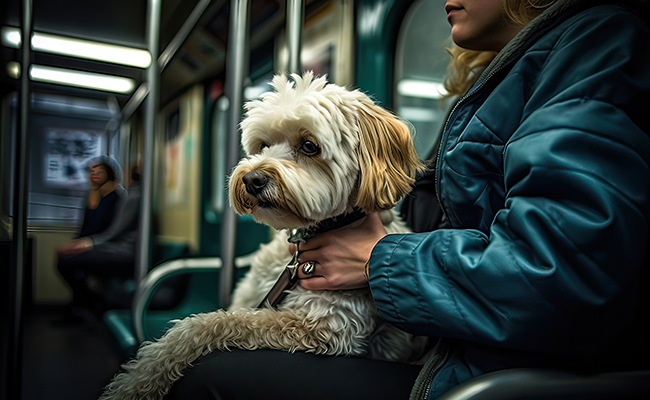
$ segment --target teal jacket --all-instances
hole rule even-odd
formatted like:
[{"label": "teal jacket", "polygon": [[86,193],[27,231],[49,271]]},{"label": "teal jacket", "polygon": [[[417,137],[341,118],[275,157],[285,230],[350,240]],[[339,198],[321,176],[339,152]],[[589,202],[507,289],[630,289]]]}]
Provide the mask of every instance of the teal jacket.
[{"label": "teal jacket", "polygon": [[407,332],[443,338],[446,350],[431,373],[424,398],[431,398],[472,377],[494,370],[525,366],[610,369],[627,368],[650,335],[640,339],[637,325],[646,312],[643,294],[649,291],[647,259],[650,213],[650,34],[643,2],[617,2],[559,1],[527,26],[497,56],[469,92],[457,102],[446,122],[436,167],[437,196],[451,228],[422,233],[387,236],[375,246],[370,261],[370,287],[381,317]]}]

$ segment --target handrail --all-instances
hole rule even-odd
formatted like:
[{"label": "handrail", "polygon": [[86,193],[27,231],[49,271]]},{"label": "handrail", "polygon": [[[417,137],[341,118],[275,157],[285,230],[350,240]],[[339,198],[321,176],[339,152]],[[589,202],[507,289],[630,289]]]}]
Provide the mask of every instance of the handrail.
[{"label": "handrail", "polygon": [[301,60],[302,38],[302,34],[304,22],[304,9],[303,0],[287,0],[287,18],[286,23],[287,41],[288,53],[289,57],[288,64],[288,72],[300,74],[301,72]]},{"label": "handrail", "polygon": [[[6,339],[2,345],[2,375],[0,379],[3,385],[0,397],[15,398],[21,398],[22,362],[23,308],[22,302],[26,257],[27,259],[27,224],[28,190],[29,179],[28,170],[29,129],[31,110],[31,85],[29,77],[29,69],[32,58],[32,53],[29,40],[24,39],[21,51],[21,72],[18,111],[19,111],[18,128],[16,132],[16,158],[14,166],[14,210],[12,251],[14,256],[10,264],[9,276],[11,280],[9,302],[7,312],[8,326],[2,332]],[[21,30],[24,34],[24,38],[30,38],[33,31],[33,9],[31,0],[22,0]]]},{"label": "handrail", "polygon": [[[249,11],[249,0],[232,0],[230,6],[229,37],[226,72],[226,93],[230,106],[229,110],[227,143],[225,165],[225,171],[231,171],[240,158],[240,146],[239,123],[242,113],[242,103],[244,79],[248,74],[248,56],[249,50],[248,43]],[[233,210],[229,207],[225,207],[222,214],[221,245],[221,254],[224,267],[221,271],[219,296],[220,304],[226,308],[230,303],[230,297],[234,281],[234,264],[236,241],[237,218]]]},{"label": "handrail", "polygon": [[[212,0],[200,0],[166,48],[161,53],[157,59],[158,69],[161,74],[176,53],[185,42],[188,37],[201,18],[205,15],[209,5],[214,1]],[[147,82],[143,82],[137,89],[129,99],[123,108],[120,117],[121,122],[128,120],[135,112],[149,93]],[[212,6],[218,9],[224,6],[225,1],[220,1]]]},{"label": "handrail", "polygon": [[[200,0],[172,39],[169,44],[161,54],[158,59],[159,68],[161,72],[164,70],[175,54],[185,42],[188,37],[212,1],[213,0]],[[220,1],[219,8],[226,2],[224,1]]]},{"label": "handrail", "polygon": [[186,273],[199,270],[208,270],[221,268],[222,262],[220,257],[207,257],[203,258],[193,258],[172,260],[164,263],[151,270],[142,280],[139,284],[136,292],[133,304],[133,324],[136,338],[140,343],[146,339],[144,328],[144,314],[152,298],[152,293],[156,287],[160,285],[165,280],[171,277],[182,273]]},{"label": "handrail", "polygon": [[[143,154],[141,164],[141,179],[140,188],[141,192],[139,208],[138,235],[135,269],[136,280],[140,281],[150,267],[151,260],[152,226],[152,214],[154,154],[154,144],[158,111],[160,75],[159,67],[157,62],[152,62],[146,72],[146,80],[149,91],[145,101],[144,120]],[[152,57],[155,61],[158,56],[161,7],[162,0],[148,0],[148,5],[146,30],[147,46]]]},{"label": "handrail", "polygon": [[[172,277],[183,274],[187,274],[198,271],[205,271],[219,269],[222,267],[222,261],[220,257],[196,257],[171,260],[163,263],[150,271],[139,284],[136,291],[133,303],[133,325],[136,337],[139,343],[146,339],[144,324],[144,316],[156,288],[164,281]],[[244,268],[250,266],[254,253],[241,256],[235,258],[234,262],[235,268]]]}]

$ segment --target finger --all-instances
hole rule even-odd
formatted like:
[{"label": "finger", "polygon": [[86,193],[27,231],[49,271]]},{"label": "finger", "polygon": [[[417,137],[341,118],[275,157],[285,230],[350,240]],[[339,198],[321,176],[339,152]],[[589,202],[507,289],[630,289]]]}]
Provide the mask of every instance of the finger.
[{"label": "finger", "polygon": [[304,274],[308,276],[312,275],[314,272],[316,263],[313,261],[309,261],[301,265],[301,269]]},{"label": "finger", "polygon": [[288,246],[289,252],[289,254],[292,255],[296,252],[297,248],[297,245],[295,244],[291,244]]},{"label": "finger", "polygon": [[313,261],[318,262],[323,261],[321,252],[320,251],[310,250],[303,250],[301,246],[300,249],[298,260],[301,264],[309,261]]},{"label": "finger", "polygon": [[301,241],[299,245],[293,243],[289,245],[289,250],[290,254],[294,254],[297,250],[301,252],[317,249],[321,246],[319,242],[314,239],[311,240],[306,242],[302,242]]},{"label": "finger", "polygon": [[304,289],[311,290],[327,290],[329,285],[326,278],[322,276],[313,276],[306,279],[300,279],[299,283]]},{"label": "finger", "polygon": [[317,262],[313,261],[302,262],[298,267],[298,275],[299,279],[308,279],[313,277],[316,276],[316,272],[318,264]]},{"label": "finger", "polygon": [[326,232],[316,236],[306,241],[299,244],[299,251],[302,252],[308,250],[312,250],[320,248],[323,244],[328,242],[326,240],[330,232]]}]

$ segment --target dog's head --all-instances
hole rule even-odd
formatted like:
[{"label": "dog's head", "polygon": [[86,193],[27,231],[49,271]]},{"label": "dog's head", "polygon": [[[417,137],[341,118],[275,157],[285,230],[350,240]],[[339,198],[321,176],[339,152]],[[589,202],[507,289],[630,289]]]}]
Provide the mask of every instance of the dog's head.
[{"label": "dog's head", "polygon": [[423,167],[414,148],[409,127],[390,113],[377,105],[363,93],[327,83],[325,77],[314,78],[310,71],[302,76],[292,75],[290,80],[284,75],[275,76],[271,84],[274,90],[245,105],[246,114],[241,124],[242,144],[247,156],[234,168],[229,181],[229,194],[231,207],[240,215],[252,214],[255,220],[278,229],[306,227],[358,207],[368,213],[392,208],[410,190],[417,172]]}]

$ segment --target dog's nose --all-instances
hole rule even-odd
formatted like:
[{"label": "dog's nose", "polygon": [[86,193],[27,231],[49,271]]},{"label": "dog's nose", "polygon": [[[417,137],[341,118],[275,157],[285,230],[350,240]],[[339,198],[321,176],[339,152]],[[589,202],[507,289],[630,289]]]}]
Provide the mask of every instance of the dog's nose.
[{"label": "dog's nose", "polygon": [[242,179],[248,193],[252,195],[258,195],[267,184],[268,180],[267,176],[257,171],[253,171],[244,175]]}]

